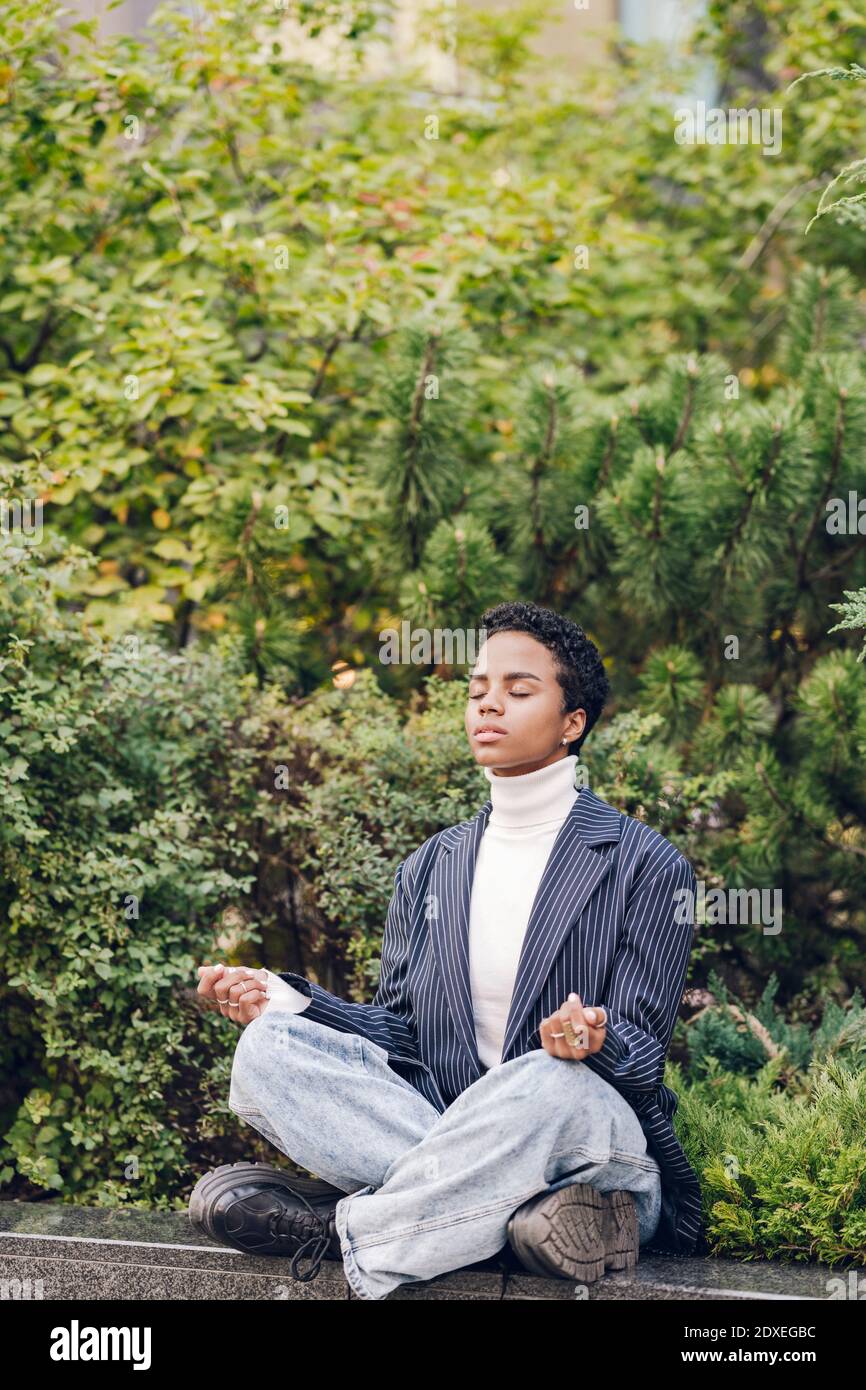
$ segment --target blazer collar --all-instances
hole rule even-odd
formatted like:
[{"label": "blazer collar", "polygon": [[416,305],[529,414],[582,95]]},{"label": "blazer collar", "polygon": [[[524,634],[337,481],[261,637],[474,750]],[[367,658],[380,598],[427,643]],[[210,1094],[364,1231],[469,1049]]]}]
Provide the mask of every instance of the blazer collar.
[{"label": "blazer collar", "polygon": [[[523,941],[503,1044],[502,1062],[526,1050],[519,1037],[526,1019],[542,990],[558,954],[592,894],[609,871],[612,858],[594,848],[620,839],[622,815],[586,787],[582,787],[557,834],[536,893]],[[470,896],[479,846],[493,807],[489,798],[472,818],[443,831],[428,887],[428,917],[435,955],[458,1036],[478,1077],[482,1074],[475,1035],[470,985],[468,946]]]}]

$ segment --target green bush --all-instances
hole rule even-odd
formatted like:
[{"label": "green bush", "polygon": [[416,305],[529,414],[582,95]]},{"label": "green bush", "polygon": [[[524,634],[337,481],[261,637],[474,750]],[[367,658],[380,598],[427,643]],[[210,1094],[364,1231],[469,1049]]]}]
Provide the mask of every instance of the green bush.
[{"label": "green bush", "polygon": [[795,1086],[778,1087],[784,1063],[780,1056],[768,1061],[753,1075],[727,1072],[712,1058],[701,1081],[688,1082],[679,1067],[669,1062],[666,1077],[680,1098],[676,1124],[684,1149],[700,1177],[708,1238],[713,1253],[746,1259],[770,1258],[866,1264],[866,1151],[863,1138],[866,1115],[866,1066],[852,1067],[832,1059],[809,1069]]},{"label": "green bush", "polygon": [[79,616],[64,616],[57,602],[76,566],[74,561],[35,564],[33,552],[6,548],[0,554],[0,718],[5,754],[0,773],[3,818],[0,822],[2,1006],[2,1178],[24,1177],[31,1185],[90,1202],[166,1203],[188,1180],[190,1149],[207,1152],[216,1077],[225,1081],[228,1037],[220,1021],[199,1011],[190,996],[197,962],[257,940],[255,916],[238,914],[256,880],[257,749],[249,727],[249,683],[229,654],[175,655],[154,643],[113,642],[87,631]]},{"label": "green bush", "polygon": [[749,1009],[731,999],[730,992],[716,970],[711,970],[707,982],[715,1002],[689,1020],[688,1038],[689,1072],[696,1077],[715,1066],[730,1072],[756,1073],[772,1058],[783,1055],[785,1068],[794,1071],[804,1070],[814,1062],[835,1058],[855,1067],[866,1065],[866,1013],[861,992],[856,990],[846,1009],[825,994],[820,1002],[821,1020],[814,1030],[805,1022],[790,1023],[773,1003],[780,982],[775,975],[771,977],[759,1001]]},{"label": "green bush", "polygon": [[[866,117],[833,83],[804,83],[786,98],[792,67],[855,58],[865,25],[849,17],[843,39],[831,7],[750,0],[741,23],[714,5],[704,42],[735,104],[751,105],[746,79],[758,63],[760,103],[785,106],[785,159],[767,158],[756,145],[689,148],[674,142],[670,92],[693,78],[666,53],[613,43],[581,77],[532,60],[527,7],[460,22],[460,63],[473,101],[419,90],[418,74],[359,75],[374,5],[358,4],[351,34],[332,69],[304,63],[281,45],[283,21],[296,15],[314,30],[333,5],[262,6],[257,0],[162,6],[144,36],[96,39],[93,23],[66,24],[61,8],[45,0],[6,0],[0,86],[0,414],[7,425],[0,461],[29,464],[31,488],[46,499],[52,526],[101,557],[78,591],[92,621],[115,633],[164,626],[178,644],[231,627],[241,635],[250,668],[314,690],[336,659],[369,659],[380,624],[425,583],[438,621],[464,622],[451,538],[436,529],[456,505],[479,550],[467,590],[476,605],[508,585],[509,565],[526,591],[571,606],[586,586],[585,545],[575,558],[574,506],[621,479],[629,497],[652,481],[655,456],[697,443],[659,416],[631,421],[631,396],[675,354],[719,354],[759,401],[794,374],[779,350],[793,278],[808,253],[816,270],[844,267],[863,285],[860,237],[825,217],[804,247],[802,228],[827,170],[861,153]],[[646,566],[646,598],[669,602],[719,546],[738,493],[725,489],[719,518],[700,508],[707,546],[666,537],[667,556]],[[590,556],[601,563],[595,587],[618,627],[624,618],[614,584],[629,532],[612,541],[598,529]],[[596,397],[571,401],[543,384],[551,371],[600,395],[604,418],[587,432]],[[627,477],[635,445],[652,445],[640,477]],[[613,413],[622,421],[617,445],[604,425]],[[750,36],[754,11],[760,11],[762,44]],[[437,379],[436,400],[415,389]],[[681,468],[669,466],[675,500]]]}]

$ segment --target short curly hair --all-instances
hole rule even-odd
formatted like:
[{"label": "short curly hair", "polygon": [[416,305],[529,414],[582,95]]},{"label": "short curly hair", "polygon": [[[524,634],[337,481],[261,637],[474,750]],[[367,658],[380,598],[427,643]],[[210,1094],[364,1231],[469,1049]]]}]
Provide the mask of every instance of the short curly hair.
[{"label": "short curly hair", "polygon": [[500,604],[486,611],[481,620],[485,640],[500,631],[516,631],[528,633],[551,651],[554,657],[556,674],[563,691],[561,713],[565,714],[582,707],[586,713],[586,722],[581,737],[568,743],[568,753],[578,753],[588,735],[600,716],[610,691],[610,684],[597,647],[578,624],[548,609],[531,602],[514,601]]}]

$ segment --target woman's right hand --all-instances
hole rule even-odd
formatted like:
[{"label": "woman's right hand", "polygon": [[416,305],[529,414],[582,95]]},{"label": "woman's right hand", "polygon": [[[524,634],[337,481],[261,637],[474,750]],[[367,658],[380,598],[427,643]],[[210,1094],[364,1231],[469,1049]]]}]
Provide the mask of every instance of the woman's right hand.
[{"label": "woman's right hand", "polygon": [[244,1027],[263,1012],[268,1002],[267,985],[267,971],[263,969],[257,971],[246,967],[230,967],[221,964],[198,966],[200,980],[197,991],[205,1007],[217,1010],[224,1016]]}]

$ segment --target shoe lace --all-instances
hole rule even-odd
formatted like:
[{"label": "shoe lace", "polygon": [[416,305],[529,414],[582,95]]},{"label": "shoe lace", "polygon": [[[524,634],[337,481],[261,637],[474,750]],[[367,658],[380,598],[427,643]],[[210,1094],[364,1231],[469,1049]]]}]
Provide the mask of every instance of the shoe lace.
[{"label": "shoe lace", "polygon": [[[317,1276],[331,1242],[328,1219],[314,1209],[303,1195],[293,1189],[293,1193],[307,1208],[307,1212],[298,1212],[289,1216],[283,1215],[274,1217],[271,1223],[272,1234],[277,1235],[277,1225],[290,1221],[295,1231],[300,1227],[302,1232],[308,1233],[307,1237],[291,1258],[290,1269],[292,1278],[300,1282],[309,1282]],[[310,1266],[305,1272],[300,1273],[300,1263],[309,1252]]]}]

